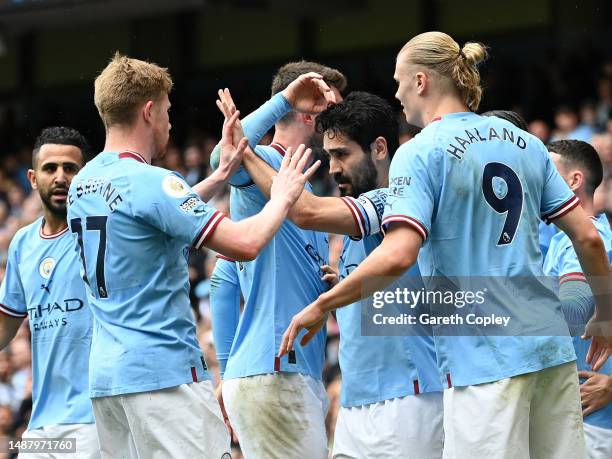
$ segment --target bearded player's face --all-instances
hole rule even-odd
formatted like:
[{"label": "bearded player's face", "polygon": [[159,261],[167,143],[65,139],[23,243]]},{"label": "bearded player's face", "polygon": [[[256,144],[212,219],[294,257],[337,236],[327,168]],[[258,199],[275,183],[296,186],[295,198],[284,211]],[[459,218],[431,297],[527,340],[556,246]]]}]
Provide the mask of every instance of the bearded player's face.
[{"label": "bearded player's face", "polygon": [[28,176],[32,186],[39,194],[45,208],[57,216],[65,218],[67,211],[66,201],[69,187],[73,178],[83,165],[83,158],[81,150],[77,146],[56,144],[43,144],[36,157],[35,169],[28,170]]},{"label": "bearded player's face", "polygon": [[342,196],[349,196],[356,197],[365,192],[375,189],[377,186],[377,170],[369,152],[365,152],[361,146],[342,133],[334,133],[330,131],[326,131],[324,135],[324,148],[329,157],[329,172],[337,183]]}]

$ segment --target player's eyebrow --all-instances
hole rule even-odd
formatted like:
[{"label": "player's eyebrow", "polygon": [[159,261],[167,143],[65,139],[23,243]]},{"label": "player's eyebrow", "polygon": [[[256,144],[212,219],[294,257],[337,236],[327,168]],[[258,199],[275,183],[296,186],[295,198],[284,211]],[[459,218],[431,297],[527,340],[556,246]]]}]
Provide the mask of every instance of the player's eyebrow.
[{"label": "player's eyebrow", "polygon": [[336,155],[347,154],[349,151],[349,149],[344,147],[339,147],[335,148],[332,148],[328,150],[324,150],[329,154],[332,155],[332,154]]}]

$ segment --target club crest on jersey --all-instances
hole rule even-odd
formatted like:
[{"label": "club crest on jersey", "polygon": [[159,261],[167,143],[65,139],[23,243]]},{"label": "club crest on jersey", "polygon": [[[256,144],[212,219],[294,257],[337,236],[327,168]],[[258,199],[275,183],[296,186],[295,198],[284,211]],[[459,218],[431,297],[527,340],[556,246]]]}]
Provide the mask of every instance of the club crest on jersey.
[{"label": "club crest on jersey", "polygon": [[43,259],[39,266],[39,272],[41,276],[45,279],[49,279],[50,278],[54,268],[56,264],[56,260],[52,257],[48,257],[48,258]]},{"label": "club crest on jersey", "polygon": [[169,196],[173,198],[180,198],[186,196],[189,192],[188,186],[185,181],[173,175],[165,177],[162,183],[162,187],[165,193]]}]

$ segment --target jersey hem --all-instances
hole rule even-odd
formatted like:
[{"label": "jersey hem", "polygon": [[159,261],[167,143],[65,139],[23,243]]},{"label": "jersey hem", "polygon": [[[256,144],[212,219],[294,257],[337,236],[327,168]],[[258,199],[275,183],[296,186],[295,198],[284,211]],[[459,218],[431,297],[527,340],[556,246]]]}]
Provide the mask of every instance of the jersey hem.
[{"label": "jersey hem", "polygon": [[[166,389],[182,385],[183,384],[189,384],[194,383],[192,376],[190,375],[186,378],[179,378],[167,381],[127,388],[125,387],[115,387],[110,389],[102,390],[90,389],[89,394],[91,398],[95,398],[120,395],[126,395],[134,393],[151,392],[159,390]],[[206,372],[204,377],[196,382],[208,381],[210,378]]]},{"label": "jersey hem", "polygon": [[58,421],[39,423],[29,423],[27,429],[30,430],[40,429],[48,426],[57,425],[61,425],[84,424],[95,424],[95,419],[92,412],[91,418],[88,418],[88,420],[81,420],[83,419],[74,420],[69,418],[64,420]]},{"label": "jersey hem", "polygon": [[309,376],[318,381],[322,380],[322,375],[315,375],[310,372],[301,370],[299,369],[293,370],[281,368],[281,371],[276,371],[272,368],[269,369],[249,371],[232,374],[229,377],[227,367],[223,379],[224,380],[228,380],[261,375],[277,373],[298,373]]},{"label": "jersey hem", "polygon": [[340,402],[341,407],[346,408],[364,407],[373,404],[380,403],[391,400],[408,396],[418,396],[425,393],[442,393],[443,389],[441,388],[437,390],[421,390],[417,395],[411,387],[409,390],[404,389],[392,392],[387,396],[372,397],[368,398],[360,399],[354,402]]},{"label": "jersey hem", "polygon": [[455,375],[457,374],[452,371],[449,372],[452,377],[452,387],[464,387],[495,382],[505,379],[536,372],[573,362],[577,360],[576,356],[570,358],[561,358],[545,365],[535,365],[517,368],[505,372],[501,375],[484,375],[473,379],[459,378]]}]

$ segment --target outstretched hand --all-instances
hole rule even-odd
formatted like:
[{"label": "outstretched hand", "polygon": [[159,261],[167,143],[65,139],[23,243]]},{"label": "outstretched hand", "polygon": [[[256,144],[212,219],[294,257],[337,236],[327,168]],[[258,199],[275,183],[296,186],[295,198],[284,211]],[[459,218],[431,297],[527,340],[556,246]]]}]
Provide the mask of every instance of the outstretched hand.
[{"label": "outstretched hand", "polygon": [[322,161],[317,161],[304,171],[304,170],[310,159],[312,151],[301,144],[293,154],[289,146],[284,156],[278,173],[273,179],[270,194],[271,199],[286,199],[291,207],[295,203],[301,194],[306,183],[318,168]]},{"label": "outstretched hand", "polygon": [[236,124],[239,120],[240,111],[236,111],[229,117],[224,120],[220,145],[221,149],[220,160],[218,169],[225,172],[229,177],[238,170],[243,158],[245,150],[248,145],[247,137],[242,137],[238,138],[234,134]]},{"label": "outstretched hand", "polygon": [[301,75],[285,88],[282,93],[294,110],[300,112],[308,114],[318,114],[327,108],[329,104],[338,102],[336,96],[332,90],[323,79],[321,75],[314,72],[310,72]]},{"label": "outstretched hand", "polygon": [[612,321],[601,321],[595,316],[593,316],[586,325],[585,332],[582,338],[587,339],[592,338],[592,340],[586,358],[587,363],[591,365],[594,371],[598,371],[604,364],[612,353]]},{"label": "outstretched hand", "polygon": [[[218,97],[216,104],[224,117],[224,124],[237,110],[234,101],[228,88],[218,90]],[[238,142],[244,137],[244,132],[239,118],[237,119],[233,125],[232,135],[234,143]]]}]

